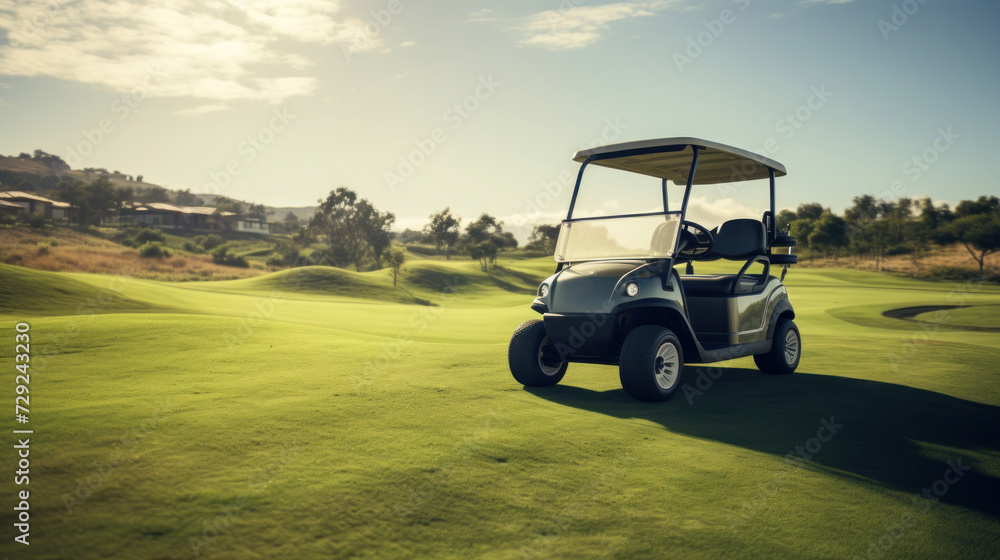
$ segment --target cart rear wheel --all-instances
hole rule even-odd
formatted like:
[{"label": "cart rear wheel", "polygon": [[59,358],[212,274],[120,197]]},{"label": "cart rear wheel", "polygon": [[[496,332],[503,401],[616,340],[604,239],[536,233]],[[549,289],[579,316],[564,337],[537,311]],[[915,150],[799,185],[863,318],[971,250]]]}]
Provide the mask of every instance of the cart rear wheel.
[{"label": "cart rear wheel", "polygon": [[526,386],[538,387],[555,385],[562,379],[566,371],[568,364],[560,359],[554,348],[549,342],[544,327],[544,323],[538,319],[525,322],[518,326],[511,338],[508,351],[509,368],[514,378],[520,383]]},{"label": "cart rear wheel", "polygon": [[637,327],[628,334],[623,344],[619,361],[619,370],[622,387],[633,398],[644,401],[663,401],[670,397],[679,387],[684,367],[683,351],[680,342],[671,330],[660,326],[647,325]]},{"label": "cart rear wheel", "polygon": [[777,374],[789,374],[795,371],[800,361],[802,345],[800,332],[792,320],[785,318],[779,318],[773,334],[772,347],[768,353],[754,355],[754,360],[759,369],[763,372]]}]

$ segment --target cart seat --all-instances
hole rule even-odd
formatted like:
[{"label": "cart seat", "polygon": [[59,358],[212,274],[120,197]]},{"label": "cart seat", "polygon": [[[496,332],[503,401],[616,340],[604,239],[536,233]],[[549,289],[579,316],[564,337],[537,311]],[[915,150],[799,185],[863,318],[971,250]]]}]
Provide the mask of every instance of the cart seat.
[{"label": "cart seat", "polygon": [[[749,261],[767,253],[767,234],[763,221],[751,219],[733,219],[725,222],[711,231],[714,240],[713,248],[708,260],[719,259]],[[749,294],[762,292],[766,283],[761,281],[761,275],[745,274],[732,274],[728,275],[696,276],[681,277],[686,295],[694,297]],[[732,290],[738,277],[740,284],[739,289]]]},{"label": "cart seat", "polygon": [[726,221],[712,231],[714,242],[711,256],[729,260],[746,260],[755,256],[767,253],[767,233],[763,222],[755,219],[743,218]]}]

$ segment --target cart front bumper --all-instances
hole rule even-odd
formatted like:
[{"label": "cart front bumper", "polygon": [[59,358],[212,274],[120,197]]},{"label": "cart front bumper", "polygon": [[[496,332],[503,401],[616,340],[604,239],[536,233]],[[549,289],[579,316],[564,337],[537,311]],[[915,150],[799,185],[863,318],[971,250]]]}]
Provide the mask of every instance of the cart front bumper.
[{"label": "cart front bumper", "polygon": [[613,362],[617,356],[619,348],[614,339],[614,316],[609,314],[593,313],[566,314],[544,313],[543,319],[547,337],[561,357],[568,361]]}]

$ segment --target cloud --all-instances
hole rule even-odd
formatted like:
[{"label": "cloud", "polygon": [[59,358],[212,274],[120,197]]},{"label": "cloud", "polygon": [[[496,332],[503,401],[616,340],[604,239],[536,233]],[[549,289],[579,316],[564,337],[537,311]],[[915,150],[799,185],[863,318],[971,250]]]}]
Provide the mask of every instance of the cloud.
[{"label": "cloud", "polygon": [[170,97],[192,97],[215,101],[255,100],[276,103],[292,96],[313,94],[318,85],[317,79],[301,72],[312,63],[294,50],[309,45],[338,45],[353,52],[384,49],[379,37],[369,37],[361,20],[340,17],[338,4],[319,0],[235,0],[204,2],[193,0],[171,0],[156,3],[122,0],[88,0],[27,3],[16,0],[0,0],[0,31],[7,34],[8,43],[0,46],[0,75],[49,76],[125,92],[144,84],[152,72],[159,78],[146,95]]},{"label": "cloud", "polygon": [[543,48],[551,50],[571,50],[583,48],[597,42],[608,29],[611,23],[621,21],[653,16],[658,12],[675,7],[680,4],[680,0],[659,0],[647,2],[626,2],[593,6],[575,6],[543,11],[521,19],[507,29],[521,36],[517,44]]},{"label": "cloud", "polygon": [[202,105],[189,109],[179,110],[174,113],[181,116],[189,116],[196,117],[215,112],[226,110],[230,107],[221,103],[214,103]]}]

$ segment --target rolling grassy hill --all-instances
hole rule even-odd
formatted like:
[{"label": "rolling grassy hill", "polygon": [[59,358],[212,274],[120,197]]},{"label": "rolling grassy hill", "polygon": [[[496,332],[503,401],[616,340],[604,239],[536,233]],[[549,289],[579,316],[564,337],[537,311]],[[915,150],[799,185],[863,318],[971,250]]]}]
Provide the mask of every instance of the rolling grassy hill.
[{"label": "rolling grassy hill", "polygon": [[[311,267],[230,281],[180,284],[75,273],[44,272],[0,265],[0,320],[12,343],[0,345],[0,363],[13,364],[13,323],[28,320],[32,337],[32,558],[56,558],[597,557],[692,558],[993,558],[1000,554],[1000,383],[1000,333],[955,327],[994,320],[1000,289],[991,286],[925,282],[856,271],[793,269],[786,280],[805,344],[799,373],[785,378],[759,374],[747,357],[712,368],[689,366],[684,383],[694,390],[657,404],[633,402],[621,391],[614,367],[571,365],[560,387],[527,391],[512,380],[506,366],[506,341],[518,322],[537,316],[527,307],[538,280],[552,271],[551,259],[505,260],[494,276],[485,276],[472,261],[414,260],[395,289],[388,271],[361,273]],[[883,316],[886,310],[919,305],[970,305],[932,317],[940,326]],[[945,491],[935,502],[913,497],[936,484]],[[814,439],[824,423],[840,426],[827,442]],[[949,463],[969,467],[952,484]],[[13,504],[13,486],[6,482],[0,501]],[[13,395],[13,374],[0,384],[5,395]],[[0,521],[10,527],[12,511],[5,505]],[[14,471],[10,454],[3,455],[2,469]]]}]

